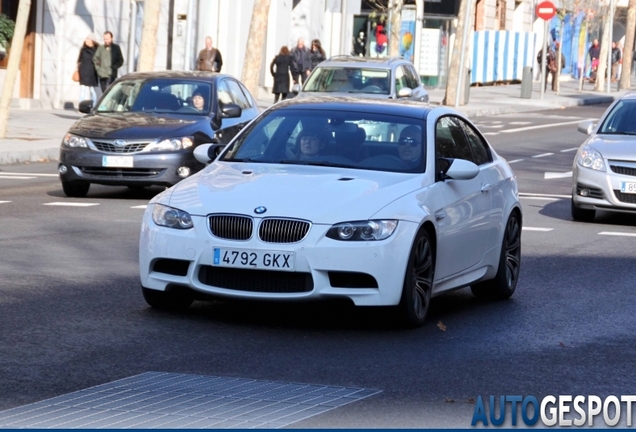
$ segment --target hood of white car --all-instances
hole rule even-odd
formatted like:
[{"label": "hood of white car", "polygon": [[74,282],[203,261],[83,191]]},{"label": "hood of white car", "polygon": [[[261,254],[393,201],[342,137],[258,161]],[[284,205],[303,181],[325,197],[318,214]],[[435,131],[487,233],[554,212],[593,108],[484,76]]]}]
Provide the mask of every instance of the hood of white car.
[{"label": "hood of white car", "polygon": [[[393,201],[423,186],[426,177],[422,174],[409,174],[313,166],[243,163],[215,162],[199,174],[176,185],[170,197],[169,205],[199,216],[215,213],[228,213],[267,217],[285,217],[306,219],[316,223],[336,223],[345,220],[365,220]],[[265,207],[266,211],[260,215],[255,212],[256,207]]]},{"label": "hood of white car", "polygon": [[636,161],[636,136],[630,135],[606,134],[600,134],[592,137],[587,143],[587,145],[591,146],[602,154],[605,159],[618,159],[628,161]]}]

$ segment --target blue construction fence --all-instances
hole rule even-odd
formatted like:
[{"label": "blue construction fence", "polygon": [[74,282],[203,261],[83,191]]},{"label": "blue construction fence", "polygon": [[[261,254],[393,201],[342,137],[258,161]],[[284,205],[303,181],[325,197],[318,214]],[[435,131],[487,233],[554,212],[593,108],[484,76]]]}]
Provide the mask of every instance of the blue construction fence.
[{"label": "blue construction fence", "polygon": [[[471,84],[490,84],[498,82],[521,81],[523,69],[526,65],[534,68],[536,55],[541,48],[537,43],[537,35],[531,32],[493,31],[475,31],[473,37],[471,70]],[[566,14],[563,21],[556,16],[549,22],[549,39],[555,49],[554,41],[559,41],[563,32],[562,49],[566,62],[562,74],[570,74],[578,79],[581,68],[589,75],[589,61],[587,53],[590,43],[583,12],[577,15]]]}]

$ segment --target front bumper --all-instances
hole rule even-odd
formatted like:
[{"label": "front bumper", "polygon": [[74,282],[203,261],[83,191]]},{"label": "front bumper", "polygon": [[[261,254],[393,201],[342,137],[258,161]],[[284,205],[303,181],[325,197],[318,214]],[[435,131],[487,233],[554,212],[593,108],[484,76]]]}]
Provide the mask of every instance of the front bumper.
[{"label": "front bumper", "polygon": [[[112,154],[84,148],[70,148],[62,147],[60,151],[60,164],[66,166],[66,172],[60,175],[61,182],[76,182],[93,183],[107,185],[127,185],[150,186],[154,185],[171,186],[184,179],[177,174],[178,167],[188,167],[191,175],[203,168],[204,165],[196,161],[191,150],[184,150],[172,152],[156,152],[125,154]],[[133,158],[133,168],[103,167],[103,156],[128,156]]]},{"label": "front bumper", "polygon": [[[214,237],[209,229],[207,217],[193,216],[194,228],[187,230],[178,230],[157,226],[151,219],[152,205],[145,212],[140,238],[140,270],[141,284],[146,288],[164,291],[170,286],[187,287],[198,292],[212,295],[246,299],[275,300],[306,300],[330,298],[349,298],[355,305],[376,306],[397,305],[400,301],[406,267],[412,243],[418,228],[416,223],[401,221],[392,236],[382,241],[349,242],[330,239],[324,236],[331,225],[313,224],[307,236],[301,242],[290,244],[266,243],[257,238],[244,241],[231,241]],[[295,256],[295,272],[270,270],[230,269],[213,265],[214,247],[254,251],[293,252]]]},{"label": "front bumper", "polygon": [[[620,192],[621,186],[621,182],[636,182],[636,177],[627,175],[618,174],[611,171],[604,172],[583,168],[576,165],[573,170],[573,186],[572,197],[576,206],[583,209],[590,209],[632,213],[636,211],[636,194],[629,194]],[[587,196],[581,194],[585,188]]]}]

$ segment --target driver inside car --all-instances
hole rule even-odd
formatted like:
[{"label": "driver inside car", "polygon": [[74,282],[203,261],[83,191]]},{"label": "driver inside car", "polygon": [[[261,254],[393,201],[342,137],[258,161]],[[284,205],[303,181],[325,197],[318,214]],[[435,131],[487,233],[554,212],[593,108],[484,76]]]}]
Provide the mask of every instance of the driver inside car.
[{"label": "driver inside car", "polygon": [[301,131],[298,138],[299,154],[299,160],[308,160],[320,155],[328,143],[329,139],[327,131],[319,129],[309,129]]},{"label": "driver inside car", "polygon": [[200,112],[203,112],[205,109],[205,100],[203,95],[203,91],[197,90],[193,93],[192,98],[192,104],[195,109]]},{"label": "driver inside car", "polygon": [[415,166],[420,162],[422,155],[422,132],[419,126],[411,125],[406,127],[401,131],[398,143],[398,152],[400,159],[411,166]]}]

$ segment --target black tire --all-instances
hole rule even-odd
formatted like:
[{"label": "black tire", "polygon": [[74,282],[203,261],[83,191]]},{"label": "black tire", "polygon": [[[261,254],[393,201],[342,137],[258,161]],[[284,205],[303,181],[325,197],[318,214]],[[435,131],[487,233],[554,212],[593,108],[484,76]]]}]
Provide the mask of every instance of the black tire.
[{"label": "black tire", "polygon": [[71,197],[76,197],[78,198],[85,197],[88,192],[90,187],[90,183],[78,183],[62,182],[63,190],[66,196]]},{"label": "black tire", "polygon": [[512,213],[507,222],[501,249],[499,264],[497,274],[493,279],[471,285],[471,291],[476,297],[493,300],[504,300],[510,298],[515,291],[519,276],[520,271],[521,249],[521,231],[522,227],[519,215],[516,213]]},{"label": "black tire", "polygon": [[596,211],[592,209],[583,209],[576,206],[573,199],[571,199],[571,212],[573,220],[577,221],[586,222],[591,222],[594,220]]},{"label": "black tire", "polygon": [[433,246],[428,233],[426,230],[422,230],[417,235],[412,247],[405,275],[401,299],[400,303],[398,307],[401,320],[406,327],[413,328],[420,327],[424,322],[428,313],[430,306],[434,277],[434,266],[435,262]]},{"label": "black tire", "polygon": [[146,288],[142,286],[142,293],[147,304],[154,308],[163,310],[174,311],[184,311],[192,304],[194,299],[191,294],[183,290],[174,290],[162,291]]}]

